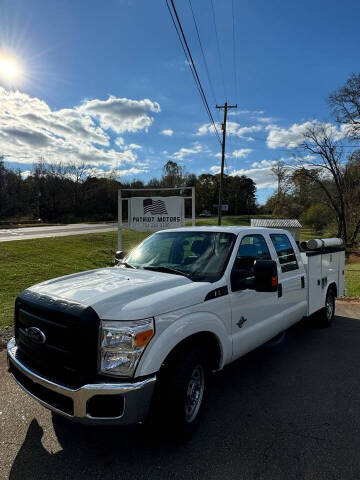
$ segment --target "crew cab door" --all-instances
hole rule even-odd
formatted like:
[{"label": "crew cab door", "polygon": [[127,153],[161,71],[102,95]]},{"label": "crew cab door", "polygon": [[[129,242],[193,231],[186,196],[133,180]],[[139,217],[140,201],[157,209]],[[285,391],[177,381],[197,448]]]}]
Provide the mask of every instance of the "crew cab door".
[{"label": "crew cab door", "polygon": [[230,290],[229,288],[232,316],[233,358],[237,358],[255,348],[274,336],[281,331],[281,319],[284,314],[284,307],[278,300],[278,292],[256,292],[252,286],[254,278],[254,264],[256,260],[275,260],[275,254],[271,255],[271,250],[269,247],[270,240],[267,235],[255,234],[247,234],[241,238],[232,268],[232,272],[236,271],[236,275],[244,280],[239,283],[241,284],[236,286],[230,281]]},{"label": "crew cab door", "polygon": [[279,284],[278,291],[278,301],[286,314],[286,318],[288,326],[300,320],[307,312],[307,304],[306,283],[307,279],[305,269],[300,254],[293,238],[290,234],[280,233],[270,233],[270,244],[274,256],[275,254],[278,265]]}]

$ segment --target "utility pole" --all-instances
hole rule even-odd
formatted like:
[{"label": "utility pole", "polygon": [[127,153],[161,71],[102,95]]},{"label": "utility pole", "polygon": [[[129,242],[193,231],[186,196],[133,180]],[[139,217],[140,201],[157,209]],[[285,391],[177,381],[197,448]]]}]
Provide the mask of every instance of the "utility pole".
[{"label": "utility pole", "polygon": [[222,212],[223,190],[223,176],[224,172],[225,154],[226,131],[227,113],[228,109],[233,108],[237,108],[237,104],[235,105],[228,105],[226,101],[223,106],[216,105],[216,109],[224,109],[224,120],[222,124],[223,139],[222,140],[222,156],[221,167],[220,178],[219,191],[218,214],[218,226],[222,225],[221,224],[222,218]]}]

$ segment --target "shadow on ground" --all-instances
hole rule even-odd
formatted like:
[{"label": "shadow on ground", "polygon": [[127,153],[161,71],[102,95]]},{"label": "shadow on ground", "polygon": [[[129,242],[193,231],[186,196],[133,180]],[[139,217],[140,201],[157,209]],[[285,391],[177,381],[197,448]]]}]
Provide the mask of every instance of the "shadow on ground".
[{"label": "shadow on ground", "polygon": [[42,445],[43,432],[36,419],[32,421],[11,469],[10,479],[91,479],[196,478],[219,479],[239,478],[244,479],[360,479],[360,460],[357,447],[360,440],[360,390],[358,370],[360,362],[360,322],[338,316],[332,329],[315,329],[302,322],[288,331],[285,340],[272,347],[263,347],[242,358],[215,376],[201,423],[193,439],[186,444],[178,445],[170,444],[154,432],[149,434],[141,427],[115,429],[86,427],[68,422],[57,415],[53,415],[53,423],[62,451],[52,455]]}]

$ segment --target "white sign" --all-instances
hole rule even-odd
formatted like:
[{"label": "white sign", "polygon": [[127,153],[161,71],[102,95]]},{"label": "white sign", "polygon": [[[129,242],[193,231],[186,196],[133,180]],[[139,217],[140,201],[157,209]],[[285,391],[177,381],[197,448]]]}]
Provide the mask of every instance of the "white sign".
[{"label": "white sign", "polygon": [[176,228],[184,226],[184,202],[183,198],[176,196],[171,196],[167,197],[134,197],[129,200],[129,228],[138,231],[156,231],[169,228]]}]

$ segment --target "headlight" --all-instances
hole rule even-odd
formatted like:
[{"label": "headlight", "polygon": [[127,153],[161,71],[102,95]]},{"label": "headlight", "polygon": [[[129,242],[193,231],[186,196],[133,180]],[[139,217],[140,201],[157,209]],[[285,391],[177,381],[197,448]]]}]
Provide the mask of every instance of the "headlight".
[{"label": "headlight", "polygon": [[104,373],[110,375],[127,377],[132,376],[141,355],[146,346],[154,334],[154,323],[152,318],[136,321],[102,321],[101,328],[100,365],[100,373]]}]

